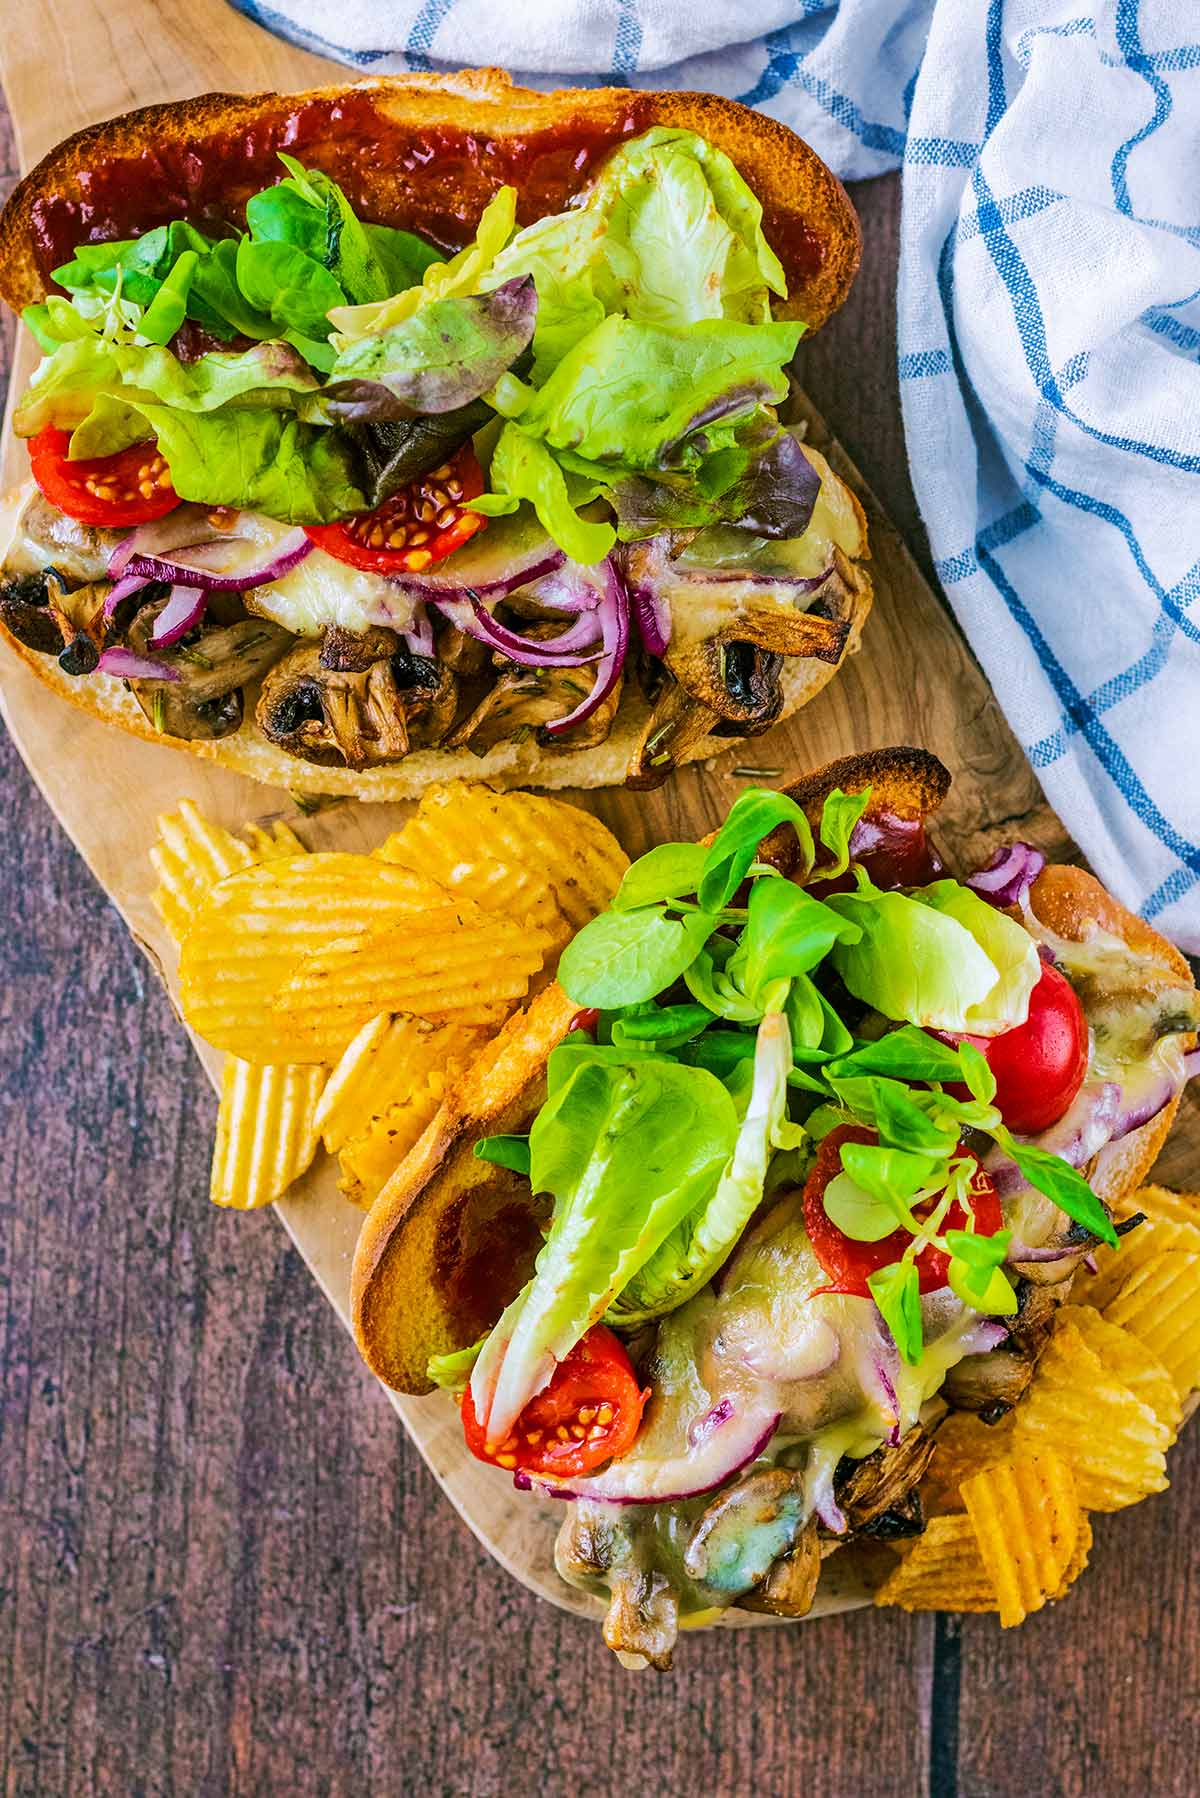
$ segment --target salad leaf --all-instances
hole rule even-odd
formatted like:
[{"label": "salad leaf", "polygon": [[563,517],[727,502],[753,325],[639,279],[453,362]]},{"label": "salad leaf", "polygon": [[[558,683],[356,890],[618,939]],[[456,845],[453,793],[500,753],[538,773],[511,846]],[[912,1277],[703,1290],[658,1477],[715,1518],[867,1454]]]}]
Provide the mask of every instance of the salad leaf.
[{"label": "salad leaf", "polygon": [[686,971],[719,921],[706,913],[692,913],[680,919],[669,919],[661,907],[649,907],[634,911],[601,913],[582,928],[562,952],[557,978],[570,998],[583,1006],[613,1009],[656,998]]},{"label": "salad leaf", "polygon": [[785,1016],[774,1011],[763,1018],[755,1040],[752,1083],[731,1155],[711,1198],[703,1207],[680,1223],[623,1289],[609,1313],[610,1321],[623,1325],[645,1322],[681,1304],[715,1275],[728,1257],[762,1198],[773,1148],[793,1148],[805,1132],[787,1119],[787,1077],[791,1064],[790,1036]]},{"label": "salad leaf", "polygon": [[862,1043],[840,1058],[829,1072],[837,1076],[873,1073],[911,1081],[957,1082],[964,1079],[964,1067],[959,1051],[913,1025],[903,1025],[876,1041]]},{"label": "salad leaf", "polygon": [[336,355],[327,384],[304,409],[305,416],[320,422],[367,423],[406,420],[421,414],[444,414],[463,408],[483,395],[527,347],[533,331],[537,297],[530,279],[508,282],[487,296],[436,299],[391,329],[360,338]]},{"label": "salad leaf", "polygon": [[603,213],[593,208],[577,208],[543,218],[522,229],[497,255],[479,283],[485,293],[514,277],[532,275],[538,295],[537,321],[533,339],[534,360],[532,373],[535,382],[543,380],[572,347],[603,321],[607,306],[596,290],[596,279],[603,266],[608,225]]},{"label": "salad leaf", "polygon": [[466,296],[480,292],[485,274],[513,232],[517,197],[515,188],[506,185],[497,192],[482,213],[474,241],[447,262],[433,260],[424,268],[420,281],[397,294],[365,304],[336,307],[330,321],[335,330],[334,346],[341,351],[362,336],[389,331],[432,301],[453,296]]},{"label": "salad leaf", "polygon": [[166,345],[182,324],[187,313],[188,298],[199,260],[196,252],[188,250],[181,254],[161,284],[139,323],[139,335],[158,345]]},{"label": "salad leaf", "polygon": [[802,808],[786,794],[767,789],[748,788],[739,795],[708,849],[698,892],[699,903],[707,910],[719,911],[728,905],[753,863],[763,839],[780,823],[791,823],[796,831],[806,872],[812,866],[813,848],[811,829]]},{"label": "salad leaf", "polygon": [[614,1046],[622,1048],[645,1045],[661,1051],[669,1051],[690,1042],[713,1023],[713,1016],[706,1006],[695,1004],[679,1004],[664,1006],[648,1004],[628,1008],[621,1012],[612,1022],[612,1041]]},{"label": "salad leaf", "polygon": [[335,277],[320,263],[289,242],[272,240],[261,241],[248,237],[241,240],[236,251],[236,278],[238,287],[250,305],[268,315],[280,334],[291,329],[310,339],[322,340],[329,331],[328,313],[344,303],[345,296]]},{"label": "salad leaf", "polygon": [[430,1357],[427,1367],[428,1378],[435,1384],[443,1389],[459,1394],[465,1390],[485,1337],[466,1348]]},{"label": "salad leaf", "polygon": [[481,1138],[475,1142],[473,1152],[475,1158],[529,1176],[531,1163],[528,1135],[501,1134]]},{"label": "salad leaf", "polygon": [[662,901],[694,894],[697,890],[707,856],[705,846],[695,843],[664,843],[648,851],[627,869],[610,905],[613,910],[629,910]]},{"label": "salad leaf", "polygon": [[910,895],[874,890],[830,895],[825,903],[860,927],[863,935],[856,943],[838,943],[831,952],[834,966],[853,995],[890,1018],[939,1029],[992,1035],[1024,1021],[1032,988],[1038,977],[1038,956],[1033,941],[1021,927],[954,882],[944,881]]},{"label": "salad leaf", "polygon": [[[704,456],[693,475],[657,470],[650,474],[630,470],[613,472],[606,494],[617,515],[619,539],[631,542],[666,531],[700,529],[731,523],[737,561],[743,561],[755,540],[799,539],[808,528],[821,484],[821,476],[792,434],[779,430],[773,415],[760,409],[735,434],[739,442]],[[745,444],[740,440],[764,436],[766,443]],[[719,469],[733,476],[726,484],[717,477]]]},{"label": "salad leaf", "polygon": [[872,789],[868,786],[859,792],[848,795],[838,787],[825,798],[819,829],[820,842],[830,853],[833,859],[829,864],[823,864],[814,877],[820,881],[842,877],[849,867],[851,837],[869,802]]},{"label": "salad leaf", "polygon": [[1100,1240],[1114,1247],[1118,1244],[1117,1234],[1105,1209],[1082,1175],[1059,1156],[1031,1145],[1018,1143],[1002,1128],[993,1132],[999,1145],[1011,1156],[1025,1180],[1048,1197],[1070,1217],[1081,1224]]},{"label": "salad leaf", "polygon": [[504,1313],[482,1349],[470,1382],[476,1409],[491,1442],[503,1441],[528,1400],[544,1387],[563,1358],[684,1217],[709,1198],[728,1159],[739,1128],[729,1092],[709,1073],[655,1057],[605,1058],[586,1048],[567,1051],[567,1078],[549,1080],[551,1091],[531,1130],[531,1182],[535,1191],[554,1194],[554,1217],[532,1279]]},{"label": "salad leaf", "polygon": [[881,1240],[894,1232],[898,1226],[895,1207],[864,1191],[843,1171],[828,1182],[822,1201],[829,1218],[845,1235],[856,1241],[872,1242]]},{"label": "salad leaf", "polygon": [[700,948],[693,962],[684,972],[685,983],[695,998],[717,1016],[734,1022],[758,1024],[766,1008],[762,1003],[749,997],[726,971],[734,951],[734,944],[715,935],[708,944]]},{"label": "salad leaf", "polygon": [[913,1262],[900,1261],[877,1270],[868,1276],[868,1287],[904,1362],[912,1367],[920,1364],[923,1348],[923,1331],[918,1272]]},{"label": "salad leaf", "polygon": [[340,432],[312,427],[280,411],[245,408],[199,415],[160,405],[139,404],[138,408],[169,467],[175,491],[185,500],[261,511],[273,519],[292,524],[327,523],[363,509],[363,495],[356,485],[352,448]]},{"label": "salad leaf", "polygon": [[[522,430],[555,448],[623,468],[695,468],[712,447],[713,426],[749,416],[760,403],[783,400],[788,390],[784,369],[795,350],[802,327],[788,323],[750,325],[712,318],[685,328],[643,323],[612,314],[566,355],[532,397],[518,396]],[[496,394],[497,409],[509,413],[514,404]]]},{"label": "salad leaf", "polygon": [[[61,346],[38,366],[12,421],[19,436],[32,436],[49,424],[71,430],[87,417],[98,395],[109,395],[136,407],[143,402],[164,404],[180,410],[203,412],[234,406],[292,408],[298,395],[313,392],[317,381],[292,348],[279,343],[260,344],[241,352],[213,352],[187,365],[158,345],[121,344],[91,334]],[[103,446],[73,452],[98,456],[110,452]]]},{"label": "salad leaf", "polygon": [[[855,942],[858,927],[788,880],[763,878],[753,881],[749,898],[747,923],[726,972],[754,1002],[761,1002],[772,983],[808,973],[824,959],[835,941]],[[816,1043],[820,1041],[824,1020],[816,990]],[[806,1031],[805,1041],[814,1040]]]},{"label": "salad leaf", "polygon": [[592,566],[604,560],[616,542],[612,525],[585,519],[571,497],[564,472],[544,444],[511,422],[503,427],[493,452],[489,479],[496,492],[471,500],[470,508],[489,517],[513,512],[523,499],[532,503],[541,523],[569,558],[583,566]]}]

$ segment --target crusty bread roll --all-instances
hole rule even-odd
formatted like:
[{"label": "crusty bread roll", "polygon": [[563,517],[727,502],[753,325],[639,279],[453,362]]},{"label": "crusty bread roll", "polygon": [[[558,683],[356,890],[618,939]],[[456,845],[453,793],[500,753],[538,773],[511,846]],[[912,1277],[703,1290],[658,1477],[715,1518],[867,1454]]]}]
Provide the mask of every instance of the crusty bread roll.
[{"label": "crusty bread roll", "polygon": [[[776,310],[818,328],[845,299],[858,265],[862,244],[856,214],[841,184],[811,148],[779,122],[714,94],[596,89],[541,93],[516,87],[502,70],[486,69],[446,75],[404,75],[292,94],[209,95],[143,108],[87,128],[58,145],[20,182],[0,217],[0,295],[15,309],[45,296],[51,271],[77,242],[125,234],[185,215],[208,227],[222,218],[240,223],[246,198],[278,175],[277,149],[288,149],[336,178],[365,217],[418,231],[448,247],[469,237],[488,198],[509,178],[518,186],[521,222],[562,208],[603,156],[624,138],[658,124],[692,129],[729,153],[764,205],[764,228],[785,269],[790,295]],[[183,741],[157,733],[121,680],[65,675],[52,658],[25,648],[0,626],[10,645],[48,686],[84,709],[145,739],[184,749],[270,785],[384,801],[416,797],[433,781],[467,775],[496,786],[591,787],[621,783],[650,712],[630,678],[610,737],[598,747],[573,751],[541,748],[534,739],[499,745],[480,758],[466,749],[415,751],[397,763],[357,771],[305,762],[270,743],[255,726],[250,692],[241,730],[219,741]],[[839,612],[850,628],[837,661],[788,657],[782,678],[785,718],[814,697],[858,646],[871,601],[870,578],[856,562]],[[729,737],[710,736],[690,745],[677,760],[705,759],[731,746]]]}]

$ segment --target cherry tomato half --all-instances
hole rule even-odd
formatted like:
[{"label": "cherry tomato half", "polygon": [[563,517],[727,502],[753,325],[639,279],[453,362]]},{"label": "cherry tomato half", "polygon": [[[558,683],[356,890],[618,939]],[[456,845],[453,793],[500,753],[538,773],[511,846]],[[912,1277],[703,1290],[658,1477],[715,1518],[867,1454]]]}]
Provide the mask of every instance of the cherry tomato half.
[{"label": "cherry tomato half", "polygon": [[[1049,963],[1043,963],[1041,976],[1031,995],[1027,1021],[1000,1035],[989,1038],[945,1035],[950,1044],[968,1040],[984,1055],[996,1080],[995,1104],[1008,1128],[1025,1136],[1041,1132],[1060,1119],[1071,1106],[1085,1079],[1089,1060],[1088,1027],[1080,1000],[1064,975]],[[965,1099],[970,1096],[965,1087],[949,1086],[946,1091]]]},{"label": "cherry tomato half", "polygon": [[[832,1131],[823,1141],[805,1187],[803,1201],[805,1227],[818,1261],[829,1278],[829,1284],[817,1290],[869,1296],[868,1275],[901,1259],[913,1238],[902,1228],[875,1242],[862,1242],[849,1237],[829,1218],[824,1205],[824,1193],[831,1180],[842,1171],[841,1147],[848,1142],[872,1144],[878,1140],[873,1130],[844,1126]],[[1002,1227],[1002,1211],[990,1176],[976,1164],[968,1192],[978,1233],[991,1236]],[[916,1259],[921,1292],[930,1292],[946,1285],[949,1257],[931,1244]],[[968,1220],[962,1206],[955,1202],[946,1215],[942,1229],[966,1229]],[[939,1194],[915,1209],[919,1218],[935,1207]]]},{"label": "cherry tomato half", "polygon": [[307,528],[307,535],[322,551],[358,569],[394,576],[421,572],[450,555],[486,524],[484,516],[464,509],[461,502],[477,497],[483,490],[483,476],[469,441],[450,460],[412,482],[374,509],[328,525]]},{"label": "cherry tomato half", "polygon": [[559,1477],[584,1475],[627,1451],[635,1440],[649,1392],[640,1389],[630,1359],[617,1337],[603,1325],[594,1325],[558,1366],[549,1385],[526,1405],[509,1438],[493,1454],[487,1450],[484,1432],[476,1416],[469,1384],[462,1398],[462,1416],[466,1445],[475,1458],[512,1470]]},{"label": "cherry tomato half", "polygon": [[151,439],[104,458],[69,460],[70,433],[47,426],[30,441],[31,472],[42,493],[59,511],[84,524],[101,527],[133,526],[163,517],[179,504],[166,462]]}]

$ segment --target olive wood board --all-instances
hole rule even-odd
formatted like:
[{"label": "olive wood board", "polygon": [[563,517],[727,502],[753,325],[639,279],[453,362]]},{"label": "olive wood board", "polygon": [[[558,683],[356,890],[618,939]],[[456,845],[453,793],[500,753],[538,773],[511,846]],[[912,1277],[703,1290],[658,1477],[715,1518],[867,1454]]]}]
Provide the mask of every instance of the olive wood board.
[{"label": "olive wood board", "polygon": [[[854,468],[819,418],[800,402],[812,439],[860,493],[870,518],[875,602],[860,652],[812,704],[765,736],[737,744],[715,762],[682,770],[660,791],[641,795],[614,789],[568,795],[607,822],[632,857],[659,840],[695,838],[712,827],[745,783],[734,767],[770,768],[769,785],[856,750],[905,742],[927,747],[944,759],[955,780],[934,832],[952,867],[976,867],[1000,840],[1020,833],[1059,858],[1077,859],[962,638]],[[51,694],[13,656],[0,661],[0,710],[38,788],[177,1002],[176,954],[152,905],[148,856],[158,816],[189,796],[205,813],[230,828],[283,817],[312,849],[370,849],[401,822],[412,806],[340,803],[306,816],[287,793],[263,787],[179,751],[125,737]],[[80,0],[66,14],[50,0],[32,0],[0,45],[0,68],[24,169],[70,131],[131,107],[212,90],[296,89],[346,77],[346,71],[276,40],[218,0],[127,0],[118,8]],[[388,1393],[406,1429],[459,1514],[501,1566],[541,1597],[580,1614],[597,1615],[598,1602],[565,1586],[554,1572],[552,1552],[559,1507],[514,1493],[506,1477],[483,1470],[464,1450],[455,1409],[443,1395],[414,1399]],[[361,1216],[336,1190],[336,1165],[323,1158],[275,1209],[319,1284],[347,1327],[350,1266]],[[1160,1167],[1162,1178],[1186,1179],[1200,1146],[1200,1108],[1190,1101]],[[867,1603],[858,1579],[839,1574],[837,1555],[827,1561],[813,1617]],[[25,451],[5,428],[2,474],[4,488],[25,476]],[[18,346],[11,393],[19,393],[34,361],[28,339]],[[222,1056],[194,1038],[204,1068],[217,1085]],[[734,1627],[762,1626],[779,1620],[735,1611],[722,1620]]]}]

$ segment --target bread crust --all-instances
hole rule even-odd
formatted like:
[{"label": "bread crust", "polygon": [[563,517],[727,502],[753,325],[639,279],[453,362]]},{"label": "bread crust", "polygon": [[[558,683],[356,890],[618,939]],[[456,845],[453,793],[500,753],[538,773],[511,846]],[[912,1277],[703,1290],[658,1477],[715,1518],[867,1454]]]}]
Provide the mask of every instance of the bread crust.
[{"label": "bread crust", "polygon": [[[367,1364],[387,1384],[413,1394],[433,1390],[426,1371],[429,1355],[467,1346],[522,1283],[511,1261],[493,1260],[496,1283],[492,1317],[458,1315],[447,1298],[455,1278],[454,1253],[466,1235],[475,1194],[483,1192],[495,1171],[473,1158],[474,1143],[481,1135],[526,1129],[543,1100],[547,1057],[566,1035],[577,1007],[555,982],[523,1013],[517,1014],[447,1094],[442,1108],[375,1201],[364,1223],[354,1261],[351,1300],[356,1340]],[[900,746],[841,759],[787,788],[814,820],[829,791],[873,788],[869,812],[925,820],[943,801],[951,778],[937,758],[922,750]],[[1036,917],[1059,935],[1081,941],[1093,920],[1171,973],[1191,981],[1189,965],[1169,942],[1112,898],[1094,877],[1076,868],[1056,865],[1045,870],[1030,895]],[[1112,1208],[1143,1183],[1178,1110],[1178,1098],[1157,1117],[1101,1153],[1091,1174],[1095,1191]],[[487,1217],[475,1235],[486,1240]],[[526,1187],[531,1225],[535,1207]]]},{"label": "bread crust", "polygon": [[[288,142],[288,120],[303,116],[312,141],[304,150],[316,166],[329,165],[367,215],[420,229],[429,225],[421,196],[434,186],[423,169],[420,186],[399,184],[387,158],[362,155],[363,105],[378,117],[380,131],[433,132],[451,126],[477,144],[471,162],[455,161],[455,189],[439,188],[436,218],[457,217],[464,238],[503,176],[503,160],[489,156],[561,127],[604,149],[654,124],[692,128],[730,153],[764,204],[788,279],[789,299],[777,309],[816,328],[843,302],[859,263],[861,239],[856,213],[840,183],[811,148],[777,121],[718,96],[695,93],[632,93],[627,89],[561,90],[548,94],[520,88],[500,69],[483,69],[444,75],[407,75],[279,95],[205,94],[175,103],[146,107],[88,127],[59,144],[20,182],[0,217],[0,293],[14,308],[44,297],[48,271],[39,252],[40,213],[51,202],[87,207],[96,170],[127,163],[151,187],[169,150],[184,150],[200,164],[256,131],[263,142],[253,178],[231,183],[229,217],[238,219],[245,197],[277,174],[276,145]],[[4,631],[10,645],[48,686],[83,709],[146,740],[164,743],[284,789],[388,802],[418,796],[431,781],[467,774],[499,787],[587,788],[621,783],[649,713],[630,681],[609,740],[591,750],[546,751],[535,742],[502,744],[480,759],[466,749],[417,751],[396,764],[361,771],[305,763],[263,739],[248,704],[240,732],[218,742],[185,742],[158,734],[120,681],[65,676],[54,660],[27,649]],[[809,703],[842,665],[792,657],[785,666],[783,718]],[[582,183],[570,157],[561,157],[550,177],[539,176],[537,203],[524,217],[559,208]],[[855,565],[845,656],[857,649],[872,600],[871,582],[861,565]],[[679,761],[707,760],[731,747],[729,737],[708,737],[688,747]]]},{"label": "bread crust", "polygon": [[[288,121],[303,115],[315,146],[314,163],[323,167],[320,149],[343,147],[337,171],[355,204],[390,223],[421,228],[419,189],[407,188],[409,217],[396,214],[397,174],[381,159],[360,155],[347,162],[345,137],[362,128],[347,96],[375,108],[387,127],[416,133],[450,126],[476,140],[470,164],[459,164],[457,208],[465,236],[502,176],[487,167],[499,151],[539,133],[568,129],[602,145],[658,124],[695,130],[729,154],[763,203],[790,289],[780,315],[802,318],[816,330],[845,299],[861,257],[861,234],[856,213],[841,183],[811,148],[780,122],[718,95],[690,92],[641,92],[622,88],[562,89],[544,93],[518,87],[500,68],[485,68],[446,74],[400,75],[288,94],[203,94],[185,100],[140,108],[78,131],[46,155],[17,186],[0,218],[0,294],[14,309],[44,296],[47,271],[39,258],[39,208],[52,199],[87,204],[88,177],[97,165],[126,159],[153,181],[156,159],[169,146],[184,146],[200,163],[256,131],[265,145],[247,192],[276,174],[275,147],[288,148]],[[540,182],[541,212],[559,210],[580,183],[569,154]]]}]

